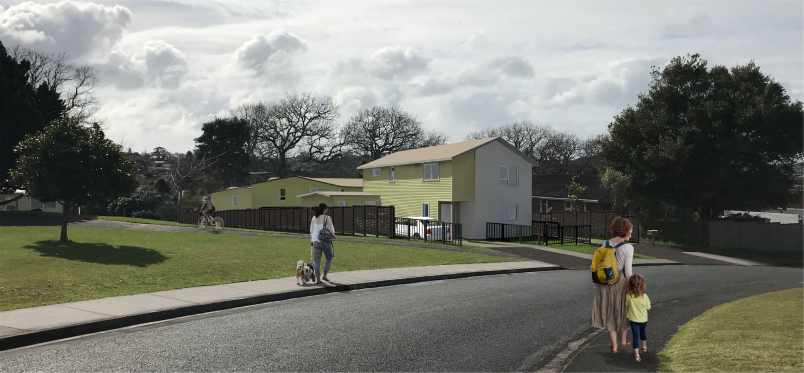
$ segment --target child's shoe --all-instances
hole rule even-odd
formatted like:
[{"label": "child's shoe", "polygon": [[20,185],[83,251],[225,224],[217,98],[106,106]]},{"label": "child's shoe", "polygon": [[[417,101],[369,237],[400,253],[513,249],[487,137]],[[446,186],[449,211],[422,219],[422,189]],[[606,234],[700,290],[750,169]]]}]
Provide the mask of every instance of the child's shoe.
[{"label": "child's shoe", "polygon": [[640,355],[635,355],[635,361],[637,362],[641,362],[641,358]]},{"label": "child's shoe", "polygon": [[642,352],[647,352],[647,346],[642,346],[644,347],[641,347]]}]

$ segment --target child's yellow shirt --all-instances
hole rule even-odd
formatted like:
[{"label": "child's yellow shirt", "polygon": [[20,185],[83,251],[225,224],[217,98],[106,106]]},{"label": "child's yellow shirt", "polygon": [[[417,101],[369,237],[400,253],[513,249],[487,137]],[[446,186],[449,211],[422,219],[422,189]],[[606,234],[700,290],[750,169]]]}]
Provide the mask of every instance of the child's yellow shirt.
[{"label": "child's yellow shirt", "polygon": [[651,309],[651,304],[647,294],[643,294],[639,297],[634,297],[630,294],[626,294],[626,305],[628,308],[628,312],[627,316],[629,320],[640,323],[648,321],[648,315],[647,310]]}]

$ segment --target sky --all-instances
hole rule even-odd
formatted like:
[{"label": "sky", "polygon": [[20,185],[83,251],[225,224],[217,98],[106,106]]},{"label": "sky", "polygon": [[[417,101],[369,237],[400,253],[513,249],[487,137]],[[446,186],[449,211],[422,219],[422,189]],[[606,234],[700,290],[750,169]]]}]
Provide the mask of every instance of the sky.
[{"label": "sky", "polygon": [[754,60],[764,73],[779,81],[794,100],[804,100],[804,2],[798,1],[496,1],[337,1],[157,0],[113,1],[41,1],[27,2],[0,0],[0,41],[7,46],[20,45],[50,52],[67,52],[75,61],[98,67],[100,82],[96,94],[102,106],[96,115],[106,123],[107,136],[137,151],[163,147],[174,153],[192,149],[205,121],[229,114],[230,109],[243,104],[282,99],[288,93],[312,92],[332,97],[340,109],[339,123],[343,123],[361,108],[379,105],[400,107],[416,116],[425,128],[446,132],[455,143],[472,131],[523,120],[544,124],[585,137],[605,133],[614,116],[637,102],[639,93],[648,91],[651,67],[664,67],[673,57],[697,53],[711,65],[739,66]]}]

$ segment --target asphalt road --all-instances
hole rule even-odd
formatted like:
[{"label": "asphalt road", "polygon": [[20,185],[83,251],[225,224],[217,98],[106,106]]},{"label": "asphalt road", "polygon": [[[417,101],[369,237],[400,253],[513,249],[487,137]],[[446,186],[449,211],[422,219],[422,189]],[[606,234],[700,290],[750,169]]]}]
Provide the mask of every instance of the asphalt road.
[{"label": "asphalt road", "polygon": [[[535,369],[547,362],[570,341],[587,334],[594,288],[585,271],[553,271],[438,281],[324,295],[195,316],[0,353],[0,371],[445,371],[526,371]],[[637,268],[646,277],[652,302],[665,311],[650,313],[649,341],[669,338],[676,327],[715,303],[771,291],[801,286],[803,270],[788,268],[717,266],[664,266]],[[606,361],[609,355],[601,354],[601,361],[587,360],[595,367],[624,363],[630,356],[622,352],[618,361]],[[608,351],[591,343],[586,351],[595,353]],[[649,345],[657,351],[663,347],[658,343]],[[655,333],[669,334],[660,338]],[[337,272],[330,277],[337,281]]]}]

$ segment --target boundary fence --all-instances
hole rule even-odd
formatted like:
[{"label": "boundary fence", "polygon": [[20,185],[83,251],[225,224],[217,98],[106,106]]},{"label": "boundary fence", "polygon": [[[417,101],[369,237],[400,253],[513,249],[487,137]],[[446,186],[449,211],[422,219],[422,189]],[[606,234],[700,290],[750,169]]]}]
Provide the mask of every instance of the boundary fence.
[{"label": "boundary fence", "polygon": [[560,244],[569,243],[591,243],[591,229],[590,225],[562,226],[556,222],[534,221],[531,226],[525,225],[498,223],[488,222],[486,228],[486,236],[488,240],[494,240],[525,243],[532,243],[540,245]]},{"label": "boundary fence", "polygon": [[[434,221],[424,221],[410,222],[411,219],[399,219],[395,217],[395,206],[361,206],[339,207],[334,206],[328,208],[327,215],[331,217],[336,234],[384,237],[391,239],[420,239],[426,241],[435,241],[447,244],[462,245],[461,224],[457,224]],[[257,209],[231,210],[218,211],[211,214],[223,219],[226,227],[275,231],[309,233],[310,222],[314,214],[314,208],[302,207],[265,207]],[[199,212],[179,213],[178,223],[197,225],[201,216]],[[403,228],[406,224],[413,227],[413,234],[407,235],[396,234],[408,231]],[[417,231],[422,232],[429,232],[426,234],[417,234]]]},{"label": "boundary fence", "polygon": [[640,229],[638,217],[633,215],[623,215],[622,212],[611,210],[597,212],[587,211],[578,212],[574,211],[563,211],[544,213],[536,213],[532,214],[532,221],[545,221],[558,223],[562,226],[590,226],[590,234],[594,236],[603,237],[607,237],[611,235],[610,228],[610,224],[615,217],[620,216],[629,220],[634,226],[631,239],[628,240],[639,244],[640,238]]}]

